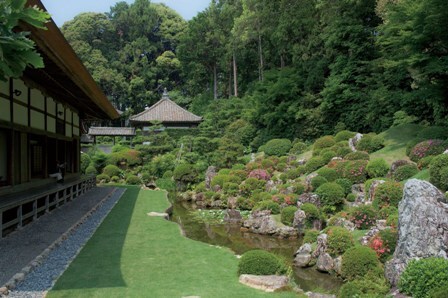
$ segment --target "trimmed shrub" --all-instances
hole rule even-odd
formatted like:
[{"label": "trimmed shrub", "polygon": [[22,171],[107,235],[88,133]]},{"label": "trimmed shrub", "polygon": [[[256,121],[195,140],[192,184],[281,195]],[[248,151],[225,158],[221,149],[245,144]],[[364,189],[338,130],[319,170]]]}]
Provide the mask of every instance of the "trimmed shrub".
[{"label": "trimmed shrub", "polygon": [[416,164],[408,164],[397,168],[393,174],[393,179],[397,181],[403,181],[412,177],[418,173],[419,171]]},{"label": "trimmed shrub", "polygon": [[249,173],[248,177],[252,177],[257,179],[262,180],[268,181],[271,177],[271,176],[266,170],[262,169],[254,169]]},{"label": "trimmed shrub", "polygon": [[81,173],[86,173],[86,170],[89,165],[90,165],[91,161],[91,159],[89,155],[85,153],[82,153],[81,156],[81,160],[80,167]]},{"label": "trimmed shrub", "polygon": [[314,157],[313,157],[308,160],[305,165],[305,169],[307,173],[310,173],[318,169],[326,164],[322,157],[318,156]]},{"label": "trimmed shrub", "polygon": [[417,164],[418,169],[422,170],[423,169],[428,168],[431,162],[434,157],[435,156],[428,156],[419,160]]},{"label": "trimmed shrub", "polygon": [[308,146],[304,143],[299,141],[293,144],[293,146],[290,151],[291,154],[299,155],[307,151]]},{"label": "trimmed shrub", "polygon": [[392,255],[394,253],[397,242],[398,236],[396,229],[384,229],[372,238],[369,242],[369,247],[373,249],[376,253],[382,263],[385,263]]},{"label": "trimmed shrub", "polygon": [[334,151],[330,150],[323,152],[320,155],[320,156],[325,164],[326,164],[332,160],[332,158],[336,157],[337,155],[338,154]]},{"label": "trimmed shrub", "polygon": [[142,173],[141,175],[141,179],[144,184],[149,183],[151,180],[151,176],[147,173]]},{"label": "trimmed shrub", "polygon": [[307,229],[304,234],[303,241],[303,243],[313,243],[317,241],[317,238],[320,232],[317,230],[311,229]]},{"label": "trimmed shrub", "polygon": [[263,146],[259,148],[262,148],[266,155],[270,155],[279,156],[286,155],[289,151],[291,149],[292,145],[291,141],[288,139],[273,139],[269,141]]},{"label": "trimmed shrub", "polygon": [[108,183],[110,180],[110,176],[106,174],[99,174],[101,175],[97,175],[96,178],[96,182],[99,183],[102,181],[105,181],[103,182]]},{"label": "trimmed shrub", "polygon": [[397,210],[397,213],[390,214],[387,218],[386,223],[389,226],[393,226],[391,227],[397,228],[398,226],[398,221],[399,215]]},{"label": "trimmed shrub", "polygon": [[348,195],[347,193],[346,200],[349,202],[355,202],[355,201],[357,197],[355,194],[351,193],[349,193]]},{"label": "trimmed shrub", "polygon": [[319,176],[317,176],[311,179],[311,185],[313,189],[317,189],[319,187],[323,184],[328,182],[328,181],[325,177]]},{"label": "trimmed shrub", "polygon": [[445,298],[447,297],[448,289],[448,283],[445,284],[439,287],[433,289],[428,292],[428,297],[431,298]]},{"label": "trimmed shrub", "polygon": [[354,137],[357,134],[354,132],[346,130],[343,130],[339,132],[335,135],[335,138],[334,138],[336,142],[344,141],[348,141],[349,139]]},{"label": "trimmed shrub", "polygon": [[304,184],[302,183],[297,183],[293,184],[294,189],[294,193],[298,195],[300,195],[304,193],[305,193],[305,188],[306,188]]},{"label": "trimmed shrub", "polygon": [[294,214],[298,209],[297,207],[293,206],[288,206],[284,208],[283,208],[281,212],[281,222],[286,225],[291,227],[294,219]]},{"label": "trimmed shrub", "polygon": [[342,204],[345,196],[343,188],[338,184],[334,182],[328,182],[323,184],[316,190],[316,194],[318,194],[322,205],[326,205],[332,207],[336,207],[341,204]]},{"label": "trimmed shrub", "polygon": [[378,219],[386,219],[392,214],[398,214],[398,209],[396,207],[392,206],[385,206],[385,207],[379,210],[377,214],[378,214]]},{"label": "trimmed shrub", "polygon": [[368,205],[362,205],[352,209],[350,212],[350,220],[355,224],[356,228],[363,230],[367,229],[374,225],[376,220],[376,211],[372,206]]},{"label": "trimmed shrub", "polygon": [[356,149],[361,151],[365,151],[369,153],[375,152],[376,151],[380,149],[384,146],[384,138],[381,136],[375,134],[375,133],[371,133],[369,134],[365,134],[361,139],[356,146]]},{"label": "trimmed shrub", "polygon": [[382,298],[386,296],[390,289],[388,284],[384,277],[379,277],[369,272],[366,276],[346,283],[341,287],[338,293],[338,298],[352,298],[356,297],[371,298]]},{"label": "trimmed shrub", "polygon": [[335,226],[333,227],[329,227],[326,232],[328,236],[327,243],[327,251],[331,256],[335,257],[344,254],[345,251],[351,247],[354,246],[354,242],[352,234],[346,229],[342,227]]},{"label": "trimmed shrub", "polygon": [[378,186],[375,191],[374,198],[372,204],[375,208],[380,209],[389,206],[397,207],[398,209],[398,204],[402,197],[403,193],[403,187],[400,183],[396,182],[386,181]]},{"label": "trimmed shrub", "polygon": [[438,139],[432,140],[433,139],[425,141],[416,144],[410,152],[409,156],[412,161],[417,162],[421,159],[425,157],[434,155],[438,155],[444,152],[447,146],[445,141],[440,140],[436,140]]},{"label": "trimmed shrub", "polygon": [[336,167],[335,168],[341,178],[346,178],[353,182],[354,183],[361,183],[365,181],[367,176],[366,167],[368,163],[368,161],[364,160],[354,160],[350,161],[341,161],[336,163]]},{"label": "trimmed shrub", "polygon": [[321,167],[317,172],[318,175],[324,177],[328,182],[332,182],[336,180],[338,177],[339,179],[338,174],[335,169],[326,167]]},{"label": "trimmed shrub", "polygon": [[382,267],[381,266],[376,254],[371,248],[364,246],[355,246],[346,250],[342,257],[341,274],[344,279],[351,281],[355,280],[355,279],[364,277],[369,271],[375,271]]},{"label": "trimmed shrub", "polygon": [[137,185],[141,184],[141,179],[138,177],[134,175],[129,175],[126,179],[126,184],[131,185]]},{"label": "trimmed shrub", "polygon": [[97,170],[96,169],[93,165],[90,165],[86,168],[85,173],[88,175],[95,175],[97,174]]},{"label": "trimmed shrub", "polygon": [[337,156],[342,157],[350,153],[351,152],[352,152],[350,148],[348,146],[344,146],[342,147],[338,147],[336,151]]},{"label": "trimmed shrub", "polygon": [[113,165],[107,165],[103,170],[103,174],[105,174],[109,176],[109,177],[116,176],[120,176],[121,172],[121,171],[117,166]]},{"label": "trimmed shrub", "polygon": [[367,164],[366,169],[368,176],[372,178],[381,177],[385,176],[388,172],[389,170],[389,166],[387,162],[382,158],[375,158],[377,159],[370,160]]},{"label": "trimmed shrub", "polygon": [[239,184],[231,182],[226,182],[225,184],[224,182],[223,188],[222,188],[225,193],[231,196],[236,196],[239,192]]},{"label": "trimmed shrub", "polygon": [[241,181],[239,177],[231,175],[225,174],[219,174],[212,178],[212,179],[210,183],[211,187],[218,185],[221,187],[219,188],[223,188],[225,184],[230,182],[238,184],[242,182]]},{"label": "trimmed shrub", "polygon": [[316,140],[313,146],[313,150],[320,149],[331,147],[336,144],[335,138],[332,136],[324,136]]},{"label": "trimmed shrub", "polygon": [[353,183],[348,179],[344,178],[339,178],[341,179],[336,179],[334,182],[338,184],[343,188],[345,196],[351,193]]},{"label": "trimmed shrub", "polygon": [[239,262],[238,267],[238,275],[244,274],[263,275],[281,275],[287,273],[287,268],[283,262],[278,257],[273,254],[266,251],[260,250],[252,250],[243,254]]},{"label": "trimmed shrub", "polygon": [[265,200],[260,202],[259,202],[254,206],[254,210],[270,210],[272,214],[279,214],[280,212],[280,208],[279,204],[271,200]]},{"label": "trimmed shrub", "polygon": [[370,157],[368,153],[363,151],[357,151],[355,152],[348,153],[347,155],[344,156],[345,161],[346,160],[370,160]]},{"label": "trimmed shrub", "polygon": [[434,289],[447,284],[448,282],[448,260],[441,258],[432,257],[424,259],[410,261],[401,275],[398,285],[400,292],[410,295],[416,298],[421,298],[428,297],[427,295],[430,290]]},{"label": "trimmed shrub", "polygon": [[446,191],[448,190],[447,180],[444,181],[442,175],[443,173],[445,177],[448,166],[448,154],[442,154],[433,158],[433,160],[431,161],[429,169],[430,173],[430,182],[441,190]]},{"label": "trimmed shrub", "polygon": [[114,183],[116,183],[120,181],[120,177],[116,176],[112,176],[114,177],[111,177],[110,181]]},{"label": "trimmed shrub", "polygon": [[197,177],[197,173],[193,165],[189,164],[180,164],[175,168],[173,172],[173,176],[174,180],[180,181],[184,183],[194,182]]},{"label": "trimmed shrub", "polygon": [[305,203],[300,206],[300,209],[304,211],[306,215],[306,221],[310,224],[312,224],[313,221],[320,218],[320,214],[319,210],[314,204],[310,203]]},{"label": "trimmed shrub", "polygon": [[264,191],[266,183],[266,181],[257,179],[255,178],[247,178],[244,182],[240,184],[240,190],[242,194],[248,196],[252,195],[255,191]]}]

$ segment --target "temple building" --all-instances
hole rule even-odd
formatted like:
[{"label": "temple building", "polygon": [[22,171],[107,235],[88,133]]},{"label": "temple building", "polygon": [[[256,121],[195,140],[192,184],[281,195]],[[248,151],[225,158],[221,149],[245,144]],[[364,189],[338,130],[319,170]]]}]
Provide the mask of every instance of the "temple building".
[{"label": "temple building", "polygon": [[[11,225],[21,226],[26,217],[36,218],[40,213],[48,211],[52,204],[58,205],[85,191],[85,182],[80,174],[80,137],[83,130],[82,119],[113,119],[120,116],[89,73],[54,22],[52,20],[46,24],[47,30],[42,30],[21,22],[18,30],[30,32],[29,38],[35,42],[37,50],[43,58],[45,67],[40,69],[27,68],[21,78],[0,81],[0,233]],[[57,186],[55,179],[48,176],[55,171],[57,162],[65,165],[64,172],[67,184]],[[26,5],[45,9],[40,0],[28,0]]]},{"label": "temple building", "polygon": [[146,130],[155,123],[160,123],[166,128],[172,128],[181,129],[197,127],[202,120],[202,117],[195,115],[181,107],[171,100],[166,89],[165,88],[162,98],[156,103],[139,114],[131,116],[129,120],[132,126],[139,127],[145,131]]}]

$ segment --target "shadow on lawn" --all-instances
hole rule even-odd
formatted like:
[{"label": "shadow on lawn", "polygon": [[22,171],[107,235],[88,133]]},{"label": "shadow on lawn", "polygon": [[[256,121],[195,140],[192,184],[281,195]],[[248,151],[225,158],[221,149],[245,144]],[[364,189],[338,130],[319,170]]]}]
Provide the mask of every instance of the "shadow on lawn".
[{"label": "shadow on lawn", "polygon": [[126,283],[123,278],[121,270],[121,259],[124,244],[136,202],[140,191],[140,187],[126,187],[126,190],[122,197],[106,218],[86,245],[64,274],[60,277],[52,291],[74,289],[105,288],[120,287],[125,287]]}]

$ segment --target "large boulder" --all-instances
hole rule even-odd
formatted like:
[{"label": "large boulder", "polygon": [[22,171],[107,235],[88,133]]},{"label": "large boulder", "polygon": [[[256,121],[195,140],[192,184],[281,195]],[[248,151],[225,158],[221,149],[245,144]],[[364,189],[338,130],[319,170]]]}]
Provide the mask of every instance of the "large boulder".
[{"label": "large boulder", "polygon": [[305,226],[306,216],[305,212],[304,211],[299,209],[294,214],[293,224],[291,225],[296,228],[299,233],[303,232]]},{"label": "large boulder", "polygon": [[360,141],[363,136],[362,134],[358,133],[354,136],[354,137],[349,139],[348,144],[350,149],[354,152],[356,152],[357,151],[356,146],[359,141]]},{"label": "large boulder", "polygon": [[229,223],[241,223],[243,220],[241,215],[239,211],[234,209],[229,209],[227,210],[226,210],[223,221]]},{"label": "large boulder", "polygon": [[[298,204],[309,203],[311,203],[317,206],[318,207],[320,207],[320,199],[318,195],[317,194],[309,193],[305,193],[298,196]],[[299,205],[298,207],[300,207]]]},{"label": "large boulder", "polygon": [[289,283],[289,279],[287,276],[267,275],[256,275],[242,274],[239,278],[239,282],[243,284],[253,288],[262,290],[266,292],[273,292],[281,289],[287,287]]},{"label": "large boulder", "polygon": [[317,246],[312,255],[312,256],[316,258],[325,253],[327,248],[327,238],[328,238],[327,234],[323,233],[324,234],[319,234],[317,238]]},{"label": "large boulder", "polygon": [[311,253],[312,249],[311,244],[307,243],[304,243],[298,250],[294,255],[294,265],[298,267],[308,267],[312,258]]},{"label": "large boulder", "polygon": [[248,219],[243,222],[243,230],[245,229],[253,233],[265,235],[272,235],[277,236],[283,238],[293,238],[297,237],[297,230],[294,228],[286,226],[278,226],[275,220],[271,215],[271,210],[261,210],[259,211],[255,211],[250,215]]},{"label": "large boulder", "polygon": [[379,185],[385,183],[385,180],[374,180],[371,184],[369,190],[369,194],[367,200],[370,203],[372,203],[374,199],[376,191]]},{"label": "large boulder", "polygon": [[333,270],[334,268],[334,263],[333,259],[328,253],[324,253],[324,254],[319,255],[316,265],[318,271],[325,272],[329,272]]},{"label": "large boulder", "polygon": [[428,182],[415,179],[411,179],[406,182],[403,192],[403,198],[399,204],[398,242],[392,260],[386,264],[386,276],[392,285],[396,285],[401,274],[410,260],[418,258],[437,257],[441,257],[447,259],[448,249],[448,206],[446,197],[434,186]]},{"label": "large boulder", "polygon": [[210,190],[211,188],[211,182],[213,178],[217,175],[216,167],[212,166],[209,166],[205,174],[205,184],[206,188]]}]

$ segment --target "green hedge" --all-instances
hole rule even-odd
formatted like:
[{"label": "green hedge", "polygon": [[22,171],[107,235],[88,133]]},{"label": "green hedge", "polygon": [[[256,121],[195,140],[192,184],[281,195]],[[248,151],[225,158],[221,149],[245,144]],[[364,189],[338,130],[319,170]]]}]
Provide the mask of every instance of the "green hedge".
[{"label": "green hedge", "polygon": [[278,257],[273,254],[266,251],[260,250],[252,250],[243,254],[239,262],[238,267],[238,275],[244,274],[263,275],[281,275],[287,273],[287,267]]}]

